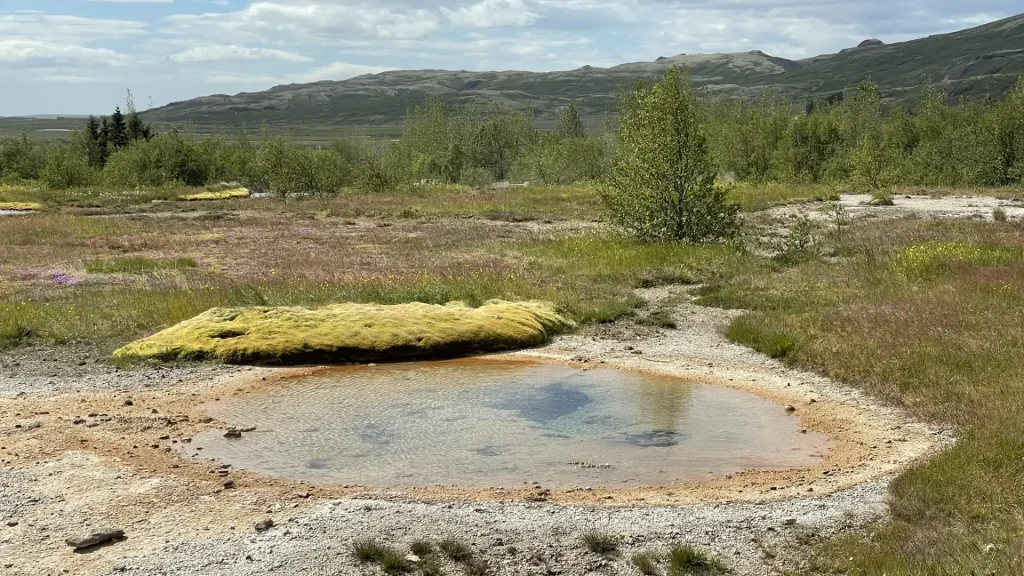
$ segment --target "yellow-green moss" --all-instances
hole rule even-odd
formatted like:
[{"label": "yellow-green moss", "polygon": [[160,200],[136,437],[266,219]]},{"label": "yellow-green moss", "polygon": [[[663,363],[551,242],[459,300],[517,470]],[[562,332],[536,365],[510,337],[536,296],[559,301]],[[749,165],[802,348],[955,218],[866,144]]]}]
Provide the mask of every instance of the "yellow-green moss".
[{"label": "yellow-green moss", "polygon": [[475,309],[458,302],[443,305],[416,303],[389,305],[346,303],[316,308],[286,307],[215,308],[151,336],[129,344],[115,351],[114,357],[167,360],[188,359],[213,359],[234,363],[360,362],[442,357],[478,352],[513,349],[543,344],[553,334],[572,327],[572,322],[557,314],[552,305],[541,302],[512,302],[492,300]]},{"label": "yellow-green moss", "polygon": [[221,200],[239,198],[248,198],[250,195],[250,191],[244,187],[235,188],[220,190],[208,191],[180,196],[179,199],[188,201],[211,200]]},{"label": "yellow-green moss", "polygon": [[0,210],[34,211],[43,209],[42,204],[31,202],[0,202]]}]

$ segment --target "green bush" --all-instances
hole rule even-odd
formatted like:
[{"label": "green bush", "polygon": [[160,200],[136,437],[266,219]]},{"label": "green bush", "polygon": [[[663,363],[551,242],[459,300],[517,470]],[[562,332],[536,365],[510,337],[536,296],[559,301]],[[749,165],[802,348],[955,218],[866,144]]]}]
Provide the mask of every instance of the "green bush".
[{"label": "green bush", "polygon": [[94,179],[94,171],[89,167],[87,151],[77,149],[74,145],[63,143],[57,143],[47,147],[45,163],[40,174],[40,180],[50,188],[64,189],[88,185]]},{"label": "green bush", "polygon": [[716,169],[712,164],[704,131],[700,123],[691,78],[679,68],[673,67],[660,82],[650,85],[640,83],[624,98],[620,108],[619,145],[613,164],[610,180],[599,189],[614,221],[629,233],[644,240],[669,239],[703,242],[729,239],[738,232],[737,206],[727,202],[727,189],[715,186]]},{"label": "green bush", "polygon": [[43,168],[45,159],[39,146],[29,140],[25,132],[16,137],[6,137],[0,138],[0,177],[7,179],[38,179]]}]

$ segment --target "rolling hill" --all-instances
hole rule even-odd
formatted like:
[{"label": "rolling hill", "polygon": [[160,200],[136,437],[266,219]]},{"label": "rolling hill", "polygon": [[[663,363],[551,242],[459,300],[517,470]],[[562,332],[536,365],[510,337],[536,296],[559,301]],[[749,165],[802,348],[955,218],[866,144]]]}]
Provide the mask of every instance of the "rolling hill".
[{"label": "rolling hill", "polygon": [[391,126],[399,124],[407,111],[431,94],[462,105],[500,106],[513,109],[533,107],[542,123],[551,120],[563,105],[573,101],[591,119],[613,112],[618,91],[641,79],[661,76],[673,63],[690,67],[698,87],[748,98],[770,89],[798,101],[829,95],[870,78],[880,85],[888,101],[907,101],[925,84],[937,85],[952,97],[1000,97],[1024,70],[1024,14],[970,29],[893,44],[872,39],[838,53],[795,61],[771,56],[760,51],[732,54],[681,55],[605,68],[585,66],[574,70],[553,72],[502,71],[488,72],[429,70],[388,71],[344,80],[282,85],[260,92],[206,96],[146,111],[145,116],[153,122],[174,124],[191,121],[198,125],[223,128],[267,124],[274,126]]}]

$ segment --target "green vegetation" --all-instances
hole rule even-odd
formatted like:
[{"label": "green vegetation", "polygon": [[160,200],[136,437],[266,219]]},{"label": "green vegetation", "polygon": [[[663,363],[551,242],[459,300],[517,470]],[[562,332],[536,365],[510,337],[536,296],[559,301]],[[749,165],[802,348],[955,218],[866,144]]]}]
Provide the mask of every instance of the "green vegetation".
[{"label": "green vegetation", "polygon": [[600,190],[614,221],[631,234],[644,240],[663,239],[684,240],[697,243],[729,240],[738,233],[737,206],[726,201],[726,189],[715,186],[716,170],[711,161],[703,128],[698,119],[697,103],[692,91],[692,80],[674,66],[661,82],[650,86],[638,85],[624,100],[620,113],[619,141],[610,179]]},{"label": "green vegetation", "polygon": [[1024,233],[1019,225],[966,220],[943,222],[896,220],[853,224],[840,238],[830,237],[824,252],[839,255],[835,259],[811,258],[784,269],[740,275],[704,292],[705,303],[753,310],[732,323],[730,337],[783,358],[797,367],[818,371],[903,407],[930,421],[954,426],[962,431],[958,442],[943,453],[912,467],[894,482],[889,499],[893,520],[862,534],[847,535],[823,546],[813,560],[816,572],[852,574],[1009,574],[1019,571],[1021,554],[1020,527],[1024,519],[1024,489],[1019,481],[1024,453],[1024,430],[1019,415],[1024,408],[1024,366],[1017,351],[1024,345],[1024,249]]},{"label": "green vegetation", "polygon": [[160,260],[139,256],[137,257],[123,257],[108,259],[91,260],[85,263],[85,270],[90,273],[115,274],[141,274],[164,270],[180,270],[188,268],[194,268],[199,265],[194,258],[179,258]]},{"label": "green vegetation", "polygon": [[390,546],[384,545],[373,539],[355,541],[352,545],[352,554],[360,563],[377,563],[385,573],[392,574],[404,573],[412,570],[412,566],[406,558],[404,553],[400,550]]},{"label": "green vegetation", "polygon": [[581,542],[585,548],[591,552],[599,554],[609,554],[615,552],[618,548],[618,540],[614,535],[597,531],[589,531],[582,534],[580,538]]},{"label": "green vegetation", "polygon": [[425,558],[430,555],[433,554],[434,550],[433,544],[427,540],[416,540],[410,544],[410,549],[412,553],[422,558]]},{"label": "green vegetation", "polygon": [[[433,184],[461,185],[474,189],[505,181],[555,185],[598,183],[614,217],[631,218],[620,223],[646,237],[717,238],[730,233],[728,195],[747,209],[804,197],[831,196],[836,188],[872,191],[883,204],[895,186],[1016,186],[1024,182],[1024,80],[1018,80],[1001,101],[963,101],[947,106],[945,94],[929,88],[908,108],[886,108],[878,85],[866,81],[841,97],[812,102],[805,113],[795,113],[796,103],[768,93],[749,103],[720,96],[698,98],[683,70],[672,66],[660,83],[637,85],[620,103],[618,129],[613,133],[587,133],[575,105],[565,107],[556,129],[545,133],[534,129],[534,118],[522,110],[454,108],[437,98],[429,98],[409,113],[398,141],[379,141],[344,133],[315,148],[265,130],[256,142],[243,132],[228,140],[220,136],[202,138],[176,129],[159,135],[119,138],[120,145],[95,135],[92,122],[65,142],[37,143],[23,135],[0,138],[0,183],[40,182],[49,190],[99,187],[129,189],[236,182],[255,193],[268,193],[284,199],[327,197],[355,193],[411,193]],[[685,222],[684,213],[709,215],[694,220],[720,223],[708,230]],[[798,194],[783,191],[776,199],[769,193],[781,183],[806,187]],[[734,192],[726,180],[743,181]],[[765,194],[749,194],[751,182]]]},{"label": "green vegetation", "polygon": [[669,549],[668,556],[669,576],[707,576],[725,573],[726,569],[720,561],[689,545],[683,544],[675,544]]},{"label": "green vegetation", "polygon": [[573,324],[557,314],[550,305],[539,302],[509,302],[493,300],[473,309],[455,301],[442,306],[416,302],[388,306],[346,303],[314,308],[287,307],[214,308],[151,336],[124,346],[113,353],[118,358],[177,360],[215,359],[235,363],[297,363],[313,361],[355,362],[453,356],[476,352],[514,349],[542,344],[554,334],[571,328]]},{"label": "green vegetation", "polygon": [[657,553],[649,550],[643,550],[632,555],[631,560],[633,564],[640,572],[646,576],[652,576],[658,574],[658,568],[661,558]]},{"label": "green vegetation", "polygon": [[438,547],[444,555],[454,562],[463,563],[467,563],[473,558],[474,554],[472,548],[463,541],[455,539],[448,538],[438,542]]}]

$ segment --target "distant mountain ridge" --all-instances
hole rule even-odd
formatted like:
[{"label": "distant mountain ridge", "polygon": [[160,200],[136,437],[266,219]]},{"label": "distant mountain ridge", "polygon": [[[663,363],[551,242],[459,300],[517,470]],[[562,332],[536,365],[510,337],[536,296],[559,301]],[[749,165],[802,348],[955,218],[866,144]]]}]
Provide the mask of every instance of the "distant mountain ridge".
[{"label": "distant mountain ridge", "polygon": [[542,121],[554,118],[563,106],[573,101],[586,116],[595,117],[613,112],[618,92],[641,79],[660,77],[672,64],[686,65],[693,73],[696,84],[709,90],[750,98],[770,89],[799,101],[824,97],[870,78],[880,85],[886,98],[897,102],[910,99],[924,84],[935,84],[954,97],[1000,97],[1024,71],[1024,14],[969,29],[890,45],[870,38],[857,47],[802,60],[787,60],[755,50],[747,53],[680,55],[604,68],[585,66],[574,70],[551,72],[502,71],[490,72],[430,70],[400,70],[364,75],[344,80],[282,85],[260,92],[206,96],[145,111],[146,119],[161,123],[194,122],[203,126],[229,127],[269,125],[369,126],[399,124],[409,109],[431,95],[459,104],[534,109]]}]

